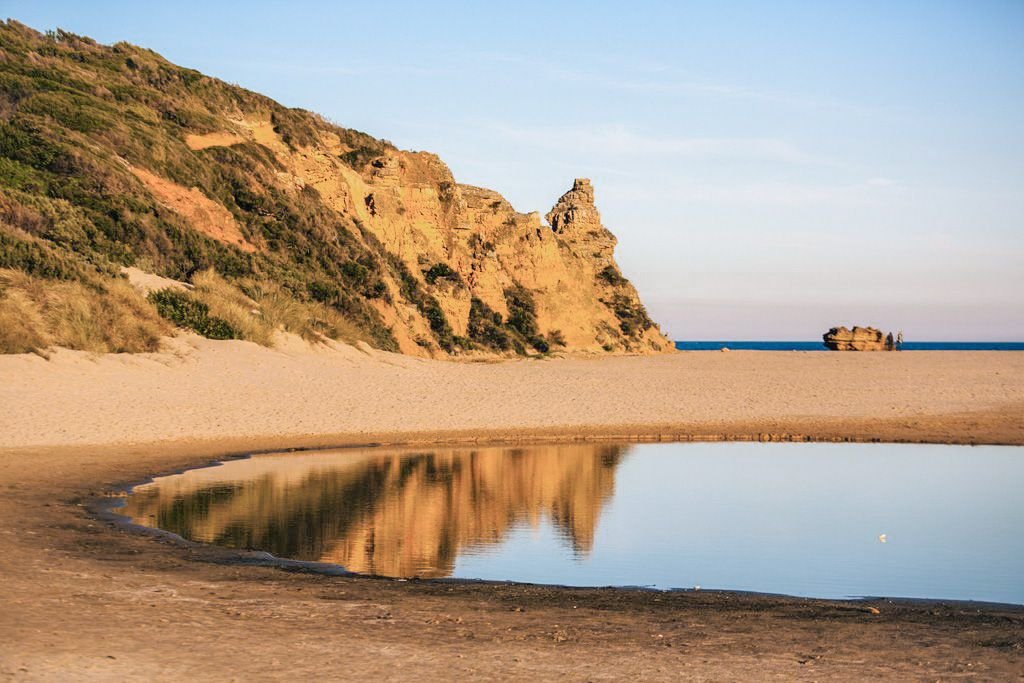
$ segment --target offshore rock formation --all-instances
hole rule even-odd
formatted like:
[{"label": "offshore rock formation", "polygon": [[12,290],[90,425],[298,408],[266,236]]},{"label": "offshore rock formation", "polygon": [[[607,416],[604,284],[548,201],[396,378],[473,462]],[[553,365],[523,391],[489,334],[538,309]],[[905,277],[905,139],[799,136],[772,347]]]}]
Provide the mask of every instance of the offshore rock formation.
[{"label": "offshore rock formation", "polygon": [[[543,353],[547,351],[656,353],[674,348],[648,317],[634,287],[623,276],[612,258],[616,240],[602,224],[590,181],[578,178],[542,221],[537,213],[519,213],[498,192],[459,183],[436,154],[398,150],[389,142],[337,126],[310,112],[286,108],[268,98],[172,64],[152,52],[122,42],[110,47],[63,31],[43,35],[12,21],[0,25],[0,267],[24,270],[33,278],[88,281],[87,292],[103,292],[110,277],[126,266],[189,283],[210,269],[237,290],[233,307],[206,300],[212,310],[254,312],[268,320],[260,298],[291,297],[308,320],[304,333],[344,337],[338,315],[351,335],[380,348],[424,356]],[[185,311],[190,303],[176,299],[166,305]],[[247,321],[241,320],[228,330],[245,332]]]},{"label": "offshore rock formation", "polygon": [[843,326],[831,328],[823,337],[825,346],[831,350],[846,351],[880,351],[889,350],[884,333],[876,328],[856,326],[851,330]]}]

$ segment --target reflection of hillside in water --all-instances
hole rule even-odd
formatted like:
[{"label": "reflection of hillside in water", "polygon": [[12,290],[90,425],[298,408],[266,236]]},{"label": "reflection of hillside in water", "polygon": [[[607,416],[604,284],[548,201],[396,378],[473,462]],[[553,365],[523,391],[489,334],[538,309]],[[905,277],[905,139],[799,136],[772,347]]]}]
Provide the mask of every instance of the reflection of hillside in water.
[{"label": "reflection of hillside in water", "polygon": [[440,577],[450,575],[460,549],[500,542],[511,527],[524,524],[538,526],[545,516],[578,553],[590,551],[602,503],[613,493],[615,468],[627,450],[621,446],[583,445],[392,453],[373,448],[330,453],[263,456],[165,478],[135,489],[122,512],[137,523],[168,530],[190,539],[241,548],[260,548],[281,557],[337,563],[352,571],[398,577]]}]

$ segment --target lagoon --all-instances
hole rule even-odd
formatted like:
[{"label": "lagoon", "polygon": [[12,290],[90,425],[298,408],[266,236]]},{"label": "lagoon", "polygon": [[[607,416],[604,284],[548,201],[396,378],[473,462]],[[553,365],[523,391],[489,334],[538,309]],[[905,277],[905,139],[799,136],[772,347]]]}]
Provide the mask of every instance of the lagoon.
[{"label": "lagoon", "polygon": [[724,589],[827,598],[878,596],[1024,603],[1024,510],[1019,497],[1024,484],[1024,452],[1018,447],[869,444],[720,442],[712,443],[573,444],[506,447],[400,449],[364,448],[260,455],[160,478],[134,489],[119,512],[138,524],[164,529],[191,540],[244,549],[260,549],[282,558],[331,563],[357,573],[394,577],[486,579],[579,586],[641,586],[659,589]]}]

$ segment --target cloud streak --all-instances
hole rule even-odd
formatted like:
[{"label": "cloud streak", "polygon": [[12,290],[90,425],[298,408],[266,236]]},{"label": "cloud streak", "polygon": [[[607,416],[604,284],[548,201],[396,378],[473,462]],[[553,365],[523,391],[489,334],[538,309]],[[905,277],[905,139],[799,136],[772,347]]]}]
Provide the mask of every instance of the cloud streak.
[{"label": "cloud streak", "polygon": [[666,201],[690,204],[708,204],[793,207],[818,206],[838,208],[846,208],[890,200],[892,192],[900,191],[896,183],[880,184],[873,179],[863,181],[840,184],[816,184],[804,182],[763,182],[724,184],[680,182],[669,188],[621,187],[605,188],[604,193],[610,200],[635,202]]},{"label": "cloud streak", "polygon": [[[733,83],[713,82],[696,78],[691,74],[664,64],[650,63],[641,64],[604,55],[596,59],[608,67],[600,71],[572,68],[546,61],[518,55],[488,53],[475,56],[477,59],[509,65],[516,65],[531,71],[535,75],[559,82],[581,84],[611,90],[662,95],[691,95],[738,99],[798,109],[835,111],[864,116],[877,114],[892,109],[887,107],[872,107],[810,94],[750,87]],[[614,75],[618,71],[623,75]]]},{"label": "cloud streak", "polygon": [[563,127],[527,127],[504,124],[483,124],[492,132],[514,142],[584,156],[595,155],[624,157],[741,160],[805,165],[816,164],[829,164],[808,154],[790,142],[776,138],[704,137],[663,137],[646,135],[621,124]]}]

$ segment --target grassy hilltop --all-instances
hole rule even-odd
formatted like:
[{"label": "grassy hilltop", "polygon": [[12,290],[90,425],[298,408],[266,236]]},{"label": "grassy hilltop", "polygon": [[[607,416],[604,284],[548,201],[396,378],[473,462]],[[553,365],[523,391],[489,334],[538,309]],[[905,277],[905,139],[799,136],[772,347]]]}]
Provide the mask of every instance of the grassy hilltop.
[{"label": "grassy hilltop", "polygon": [[[26,352],[54,345],[97,351],[149,351],[177,326],[214,338],[242,338],[269,345],[281,329],[315,339],[361,340],[382,349],[429,355],[469,353],[540,353],[560,348],[606,351],[659,351],[666,343],[615,265],[595,209],[586,235],[551,230],[533,214],[518,214],[497,193],[456,183],[445,165],[432,155],[399,151],[388,143],[169,62],[149,50],[124,43],[108,46],[62,31],[40,33],[12,21],[0,25],[0,352]],[[578,216],[588,197],[571,192],[562,199],[564,213]],[[144,289],[131,285],[124,272],[168,278],[186,285],[159,280]]]}]

